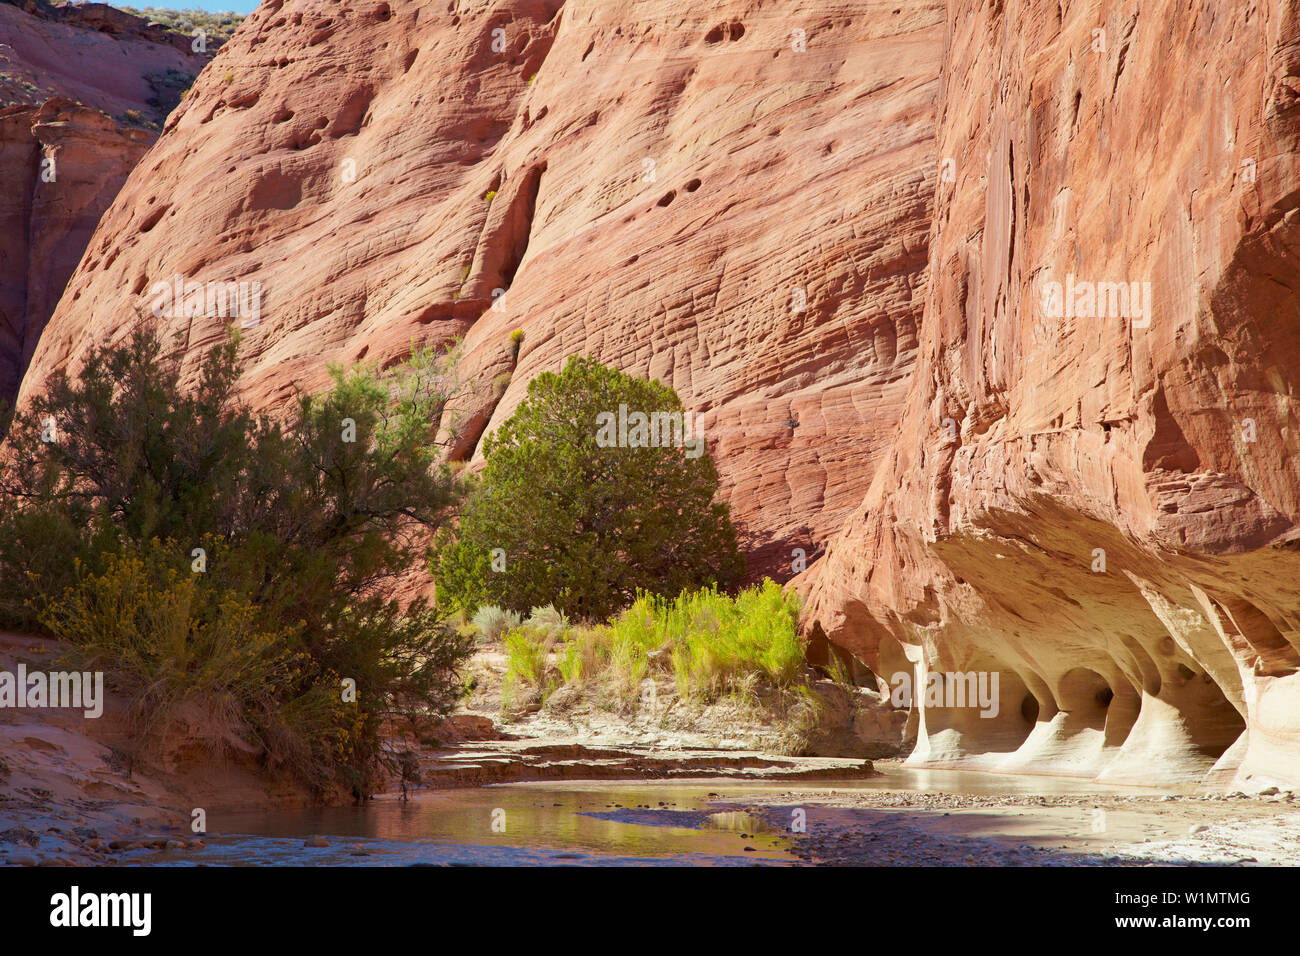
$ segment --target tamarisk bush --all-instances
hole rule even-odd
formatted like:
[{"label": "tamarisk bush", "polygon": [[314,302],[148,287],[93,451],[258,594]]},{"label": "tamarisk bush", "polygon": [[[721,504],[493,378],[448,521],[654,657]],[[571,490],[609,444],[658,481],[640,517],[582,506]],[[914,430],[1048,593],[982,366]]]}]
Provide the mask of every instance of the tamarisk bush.
[{"label": "tamarisk bush", "polygon": [[454,353],[415,348],[409,360],[381,377],[374,367],[331,368],[332,385],[320,395],[298,394],[284,423],[248,410],[235,395],[240,368],[237,332],[207,353],[189,384],[154,329],[141,325],[120,346],[94,345],[76,376],[57,375],[11,421],[0,478],[0,627],[45,632],[71,641],[129,696],[150,742],[165,734],[170,706],[181,700],[209,711],[259,749],[269,766],[286,768],[320,789],[342,784],[365,796],[396,759],[385,752],[379,730],[386,719],[403,714],[446,714],[459,695],[458,669],[471,645],[422,601],[399,602],[401,576],[422,566],[429,536],[445,521],[461,492],[435,441],[455,389]]}]

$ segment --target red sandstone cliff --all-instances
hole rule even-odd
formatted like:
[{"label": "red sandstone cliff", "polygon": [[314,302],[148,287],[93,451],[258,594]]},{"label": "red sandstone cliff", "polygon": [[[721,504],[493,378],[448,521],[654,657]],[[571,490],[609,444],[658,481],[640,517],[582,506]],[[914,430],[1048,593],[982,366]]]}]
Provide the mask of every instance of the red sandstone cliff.
[{"label": "red sandstone cliff", "polygon": [[[972,761],[979,765],[1095,775],[1104,781],[1195,780],[1223,753],[1214,778],[1247,787],[1300,783],[1300,529],[1300,437],[1291,400],[1297,386],[1300,304],[1297,136],[1300,132],[1300,24],[1289,1],[1232,7],[1167,0],[1071,6],[1064,18],[1039,3],[952,1],[940,112],[939,159],[951,159],[955,182],[938,184],[920,351],[897,440],[862,504],[811,577],[811,616],[833,640],[872,662],[880,672],[997,670],[1002,676],[1000,716],[986,720],[952,707],[925,710],[916,759]],[[1050,317],[1040,290],[1073,274],[1077,280],[1151,282],[1150,317]]]},{"label": "red sandstone cliff", "polygon": [[[149,309],[152,284],[180,274],[193,281],[261,282],[261,321],[246,333],[247,394],[259,405],[281,404],[294,386],[319,387],[328,361],[397,360],[417,341],[466,336],[465,376],[483,383],[512,370],[509,332],[524,329],[523,347],[502,401],[486,386],[473,404],[466,454],[484,428],[508,415],[531,377],[577,352],[672,383],[700,419],[737,514],[757,537],[755,566],[788,572],[797,547],[811,557],[865,492],[875,462],[892,437],[914,351],[933,184],[934,116],[941,38],[938,4],[835,3],[816,13],[737,0],[704,8],[594,0],[340,5],[268,0],[218,55],[108,213],[42,341],[26,392],[96,336],[120,330],[136,308]],[[170,330],[194,370],[199,353],[223,334],[225,319],[173,319]],[[494,289],[507,291],[493,311]]]},{"label": "red sandstone cliff", "polygon": [[[577,352],[670,382],[700,417],[735,513],[755,536],[755,566],[788,572],[795,547],[822,557],[799,582],[809,595],[809,623],[887,678],[898,672],[996,671],[1001,677],[998,717],[944,707],[917,709],[918,758],[1133,780],[1212,778],[1242,786],[1300,783],[1296,425],[1289,405],[1296,368],[1298,27],[1290,0],[1268,0],[1239,9],[1169,0],[1053,5],[1024,0],[803,4],[734,0],[702,9],[615,0],[492,0],[404,4],[266,0],[205,73],[109,210],[40,342],[23,394],[76,359],[91,338],[115,335],[159,280],[260,282],[262,313],[247,333],[247,396],[266,407],[324,381],[327,361],[399,360],[412,344],[466,336],[465,376],[480,383],[463,452],[514,407],[530,377]],[[1150,314],[1053,317],[1042,290],[1075,281],[1151,283]],[[168,320],[190,370],[226,324],[218,315]],[[516,326],[526,333],[516,366],[506,336]],[[487,382],[512,373],[500,403]]]},{"label": "red sandstone cliff", "polygon": [[0,2],[0,176],[6,185],[0,214],[0,400],[12,400],[39,337],[101,217],[129,173],[155,137],[173,98],[207,60],[191,53],[188,39],[102,4],[57,9],[32,0],[22,3]]}]

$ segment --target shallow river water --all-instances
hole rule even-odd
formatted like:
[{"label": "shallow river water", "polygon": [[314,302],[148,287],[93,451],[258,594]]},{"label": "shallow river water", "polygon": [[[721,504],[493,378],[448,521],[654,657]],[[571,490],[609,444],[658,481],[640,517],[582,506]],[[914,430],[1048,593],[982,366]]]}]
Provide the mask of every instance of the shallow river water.
[{"label": "shallow river water", "polygon": [[512,784],[418,793],[408,802],[382,798],[367,805],[253,814],[209,814],[206,849],[191,851],[134,851],[123,855],[122,862],[161,865],[342,865],[365,866],[442,865],[789,865],[799,861],[790,851],[792,836],[758,816],[717,805],[720,799],[792,792],[788,803],[798,805],[798,790],[898,790],[976,795],[1138,793],[1134,788],[1101,788],[1089,781],[891,766],[869,780],[787,783],[722,779],[693,781],[573,781]]}]

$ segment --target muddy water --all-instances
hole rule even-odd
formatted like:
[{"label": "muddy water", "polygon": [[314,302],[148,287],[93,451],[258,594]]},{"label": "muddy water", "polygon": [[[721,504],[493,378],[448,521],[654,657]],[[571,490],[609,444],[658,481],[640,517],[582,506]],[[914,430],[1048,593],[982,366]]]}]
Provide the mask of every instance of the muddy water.
[{"label": "muddy water", "polygon": [[[364,866],[423,865],[792,865],[791,836],[756,816],[719,804],[718,800],[762,794],[791,794],[791,804],[799,800],[790,783],[719,780],[683,783],[662,781],[527,783],[420,793],[407,802],[381,798],[365,806],[254,814],[208,814],[207,849],[181,852],[134,851],[123,855],[122,862],[160,865],[341,865]],[[800,789],[889,790],[993,796],[1106,792],[1092,782],[947,770],[923,770],[892,766],[871,780],[796,785]],[[1111,793],[1143,793],[1132,788],[1108,788]]]}]

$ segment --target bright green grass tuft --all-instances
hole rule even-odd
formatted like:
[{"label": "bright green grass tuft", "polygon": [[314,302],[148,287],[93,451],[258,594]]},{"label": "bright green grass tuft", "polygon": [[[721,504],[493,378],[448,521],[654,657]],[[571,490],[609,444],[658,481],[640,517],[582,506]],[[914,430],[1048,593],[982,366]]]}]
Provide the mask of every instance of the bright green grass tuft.
[{"label": "bright green grass tuft", "polygon": [[762,584],[743,590],[734,598],[711,588],[684,592],[674,600],[642,593],[632,606],[602,627],[576,628],[540,626],[545,615],[536,609],[526,626],[512,630],[505,639],[510,679],[540,685],[553,648],[560,677],[566,684],[600,683],[624,699],[634,698],[647,678],[671,673],[680,695],[708,702],[727,696],[751,696],[758,685],[794,691],[805,685],[805,646],[798,633],[799,602],[796,595],[783,593],[779,585],[767,578]]}]

